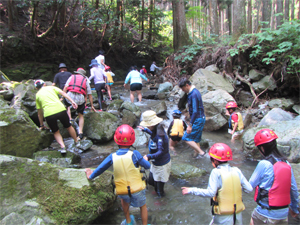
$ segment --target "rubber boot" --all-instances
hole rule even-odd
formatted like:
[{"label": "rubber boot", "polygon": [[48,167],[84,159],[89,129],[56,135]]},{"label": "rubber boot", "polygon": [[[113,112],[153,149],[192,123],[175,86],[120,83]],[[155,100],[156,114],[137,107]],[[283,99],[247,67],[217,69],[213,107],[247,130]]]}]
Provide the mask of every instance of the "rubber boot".
[{"label": "rubber boot", "polygon": [[165,196],[164,189],[164,184],[166,183],[162,182],[156,182],[157,184],[157,194],[158,198],[161,198]]}]

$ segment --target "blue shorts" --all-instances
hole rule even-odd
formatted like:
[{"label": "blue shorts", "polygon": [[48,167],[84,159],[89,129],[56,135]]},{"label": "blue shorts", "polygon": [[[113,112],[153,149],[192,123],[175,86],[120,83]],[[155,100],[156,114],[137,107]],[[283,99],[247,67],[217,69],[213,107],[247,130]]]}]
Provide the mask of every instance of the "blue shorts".
[{"label": "blue shorts", "polygon": [[106,83],[107,85],[112,86],[114,84],[112,83]]},{"label": "blue shorts", "polygon": [[183,141],[193,141],[197,143],[199,143],[201,140],[202,135],[202,131],[204,127],[205,123],[205,117],[202,118],[197,118],[194,122],[192,126],[192,132],[189,134],[187,134],[186,130],[182,138]]},{"label": "blue shorts", "polygon": [[145,189],[143,190],[135,193],[134,192],[130,198],[129,195],[118,195],[119,198],[123,199],[126,203],[130,203],[131,206],[136,207],[141,207],[146,204],[146,200]]}]

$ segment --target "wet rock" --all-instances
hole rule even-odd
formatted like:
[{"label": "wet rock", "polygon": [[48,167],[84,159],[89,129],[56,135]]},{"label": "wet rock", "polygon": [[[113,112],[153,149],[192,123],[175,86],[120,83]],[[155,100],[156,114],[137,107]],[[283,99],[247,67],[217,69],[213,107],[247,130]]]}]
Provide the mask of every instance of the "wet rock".
[{"label": "wet rock", "polygon": [[124,101],[120,99],[116,100],[115,100],[110,103],[107,108],[107,111],[114,110],[119,111],[121,106],[122,105]]},{"label": "wet rock", "polygon": [[128,101],[127,101],[123,102],[123,103],[120,108],[121,112],[124,109],[126,109],[130,111],[138,118],[141,116],[141,111],[139,107],[135,104]]},{"label": "wet rock", "polygon": [[264,126],[264,125],[268,126],[269,125],[274,124],[280,121],[286,121],[293,120],[293,118],[294,118],[292,114],[283,110],[279,108],[274,108],[265,115],[259,124],[259,126]]},{"label": "wet rock", "polygon": [[199,168],[193,166],[189,164],[181,163],[172,163],[171,172],[171,174],[170,175],[176,178],[185,179],[191,178],[194,177],[200,177],[206,174],[206,171]]},{"label": "wet rock", "polygon": [[218,67],[214,64],[210,65],[206,67],[205,66],[205,70],[207,70],[218,74],[220,71]]},{"label": "wet rock", "polygon": [[271,91],[273,91],[277,88],[276,83],[276,82],[273,77],[269,76],[265,76],[265,77],[258,81],[253,83],[252,85],[255,91],[258,92],[265,91],[263,90],[267,89]]},{"label": "wet rock", "polygon": [[84,151],[86,151],[92,147],[93,143],[91,140],[83,140],[81,141],[80,142],[80,147],[79,148]]},{"label": "wet rock", "polygon": [[135,135],[136,139],[133,145],[134,147],[143,146],[147,144],[150,138],[150,134],[149,136],[148,134],[144,132],[139,129],[135,129]]},{"label": "wet rock", "polygon": [[253,81],[258,81],[264,77],[264,74],[261,72],[255,69],[251,69],[249,72],[249,78]]},{"label": "wet rock", "polygon": [[202,69],[198,69],[190,78],[191,83],[196,86],[196,87],[200,92],[203,95],[210,91],[214,91],[220,89],[227,91],[231,95],[234,91],[232,84],[221,75],[215,73],[207,70]]},{"label": "wet rock", "polygon": [[142,89],[142,98],[147,99],[154,99],[157,93],[157,92],[156,88],[155,90]]},{"label": "wet rock", "polygon": [[0,155],[0,167],[1,189],[6,191],[2,193],[2,201],[6,207],[2,207],[0,213],[1,218],[6,218],[1,221],[1,224],[32,224],[34,220],[44,221],[44,224],[90,224],[105,211],[112,206],[116,197],[113,192],[111,172],[106,172],[97,178],[91,181],[87,180],[84,169],[68,169],[44,162],[22,158],[4,155]]},{"label": "wet rock", "polygon": [[238,95],[236,95],[236,100],[238,103],[239,104],[243,105],[245,107],[250,107],[254,99],[251,93],[244,91],[240,91]]},{"label": "wet rock", "polygon": [[172,90],[173,88],[173,87],[172,83],[168,82],[167,82],[160,84],[157,92],[157,93],[166,92],[168,92]]},{"label": "wet rock", "polygon": [[133,127],[137,126],[139,122],[137,118],[134,113],[126,109],[123,109],[122,112],[122,124],[127,124],[131,126],[132,127]]},{"label": "wet rock", "polygon": [[165,101],[159,101],[159,102],[151,107],[151,110],[155,111],[157,115],[165,115],[167,110],[167,107]]},{"label": "wet rock", "polygon": [[278,99],[274,99],[269,101],[269,107],[274,108],[280,108],[284,110],[291,110],[292,106],[294,105],[294,101],[292,99],[280,98]]},{"label": "wet rock", "polygon": [[297,113],[300,114],[300,105],[295,105],[291,108]]},{"label": "wet rock", "polygon": [[25,225],[45,225],[46,224],[44,220],[41,218],[34,216],[30,221],[30,222]]}]

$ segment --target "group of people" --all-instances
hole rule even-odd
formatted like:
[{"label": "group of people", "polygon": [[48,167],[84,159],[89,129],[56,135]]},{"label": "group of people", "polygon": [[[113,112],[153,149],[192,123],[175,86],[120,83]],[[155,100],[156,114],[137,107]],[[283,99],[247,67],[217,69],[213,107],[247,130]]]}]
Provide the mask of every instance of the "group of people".
[{"label": "group of people", "polygon": [[[208,155],[214,168],[211,172],[208,183],[208,187],[204,189],[193,187],[182,187],[182,195],[192,194],[211,198],[213,219],[210,224],[242,224],[242,211],[246,209],[242,199],[242,190],[249,193],[255,188],[255,199],[257,206],[253,211],[250,224],[288,224],[287,219],[289,211],[294,218],[299,214],[298,207],[298,189],[291,166],[284,156],[277,149],[277,135],[271,129],[262,129],[255,134],[254,141],[255,145],[264,157],[258,164],[249,181],[244,176],[240,169],[230,166],[229,162],[233,156],[230,147],[223,143],[216,143],[210,148]],[[93,179],[100,175],[112,165],[113,165],[116,194],[120,197],[125,219],[121,224],[136,224],[134,216],[129,214],[129,206],[140,207],[141,218],[143,225],[148,223],[148,215],[145,196],[146,180],[153,186],[158,198],[165,196],[164,185],[169,179],[171,168],[171,158],[169,150],[180,140],[182,132],[182,139],[193,148],[197,158],[202,158],[205,153],[198,145],[201,138],[202,131],[205,121],[203,106],[200,92],[186,79],[179,82],[179,87],[188,94],[188,103],[191,120],[185,130],[177,127],[185,126],[180,117],[180,111],[175,110],[173,114],[174,120],[171,125],[168,133],[179,138],[169,138],[162,125],[163,119],[157,116],[155,112],[151,110],[145,111],[142,115],[142,120],[138,128],[151,136],[148,145],[149,153],[143,156],[136,150],[129,150],[135,141],[135,130],[125,123],[115,130],[114,141],[118,144],[119,148],[116,153],[111,154],[93,171],[87,167],[86,174],[88,179]],[[236,137],[235,133],[243,129],[239,122],[239,115],[233,115],[236,107],[233,103],[229,103],[226,107],[230,115],[232,140]],[[145,176],[144,171],[141,167],[150,170],[148,179]]]}]

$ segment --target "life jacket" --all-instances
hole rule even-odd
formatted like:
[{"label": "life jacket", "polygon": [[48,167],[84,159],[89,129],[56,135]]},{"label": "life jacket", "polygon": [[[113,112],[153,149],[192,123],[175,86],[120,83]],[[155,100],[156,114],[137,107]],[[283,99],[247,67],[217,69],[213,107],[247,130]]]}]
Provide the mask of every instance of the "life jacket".
[{"label": "life jacket", "polygon": [[110,72],[106,72],[107,79],[107,83],[113,83],[114,82]]},{"label": "life jacket", "polygon": [[[272,155],[268,157],[265,159],[272,163],[274,172],[274,180],[272,186],[268,191],[264,189],[257,186],[255,191],[254,200],[263,208],[272,209],[276,209],[287,208],[291,202],[290,198],[291,180],[291,166],[285,162],[283,161],[279,161]],[[265,207],[267,206],[261,204],[261,200],[265,200],[267,204],[268,202],[268,207]]]},{"label": "life jacket", "polygon": [[79,93],[85,95],[86,95],[86,88],[87,88],[86,84],[87,80],[84,76],[80,75],[72,75],[71,78],[71,80],[67,89],[68,91],[73,92]]},{"label": "life jacket", "polygon": [[114,175],[114,180],[116,189],[116,194],[119,195],[127,195],[131,196],[131,194],[138,192],[142,190],[146,187],[145,179],[142,174],[141,172],[141,168],[136,168],[132,160],[132,158],[133,152],[129,150],[126,154],[122,155],[118,155],[115,153],[112,154],[113,163]]},{"label": "life jacket", "polygon": [[235,123],[232,119],[231,119],[234,114],[237,114],[238,116],[238,123],[237,121],[238,125],[236,131],[239,131],[244,129],[243,119],[241,113],[239,112],[235,113],[233,113],[231,114],[228,122],[229,124],[229,128],[232,129],[234,127]]},{"label": "life jacket", "polygon": [[183,125],[183,121],[179,119],[174,119],[173,125],[171,129],[170,136],[177,136],[182,137],[183,135],[184,129]]},{"label": "life jacket", "polygon": [[236,220],[236,213],[242,212],[245,208],[245,207],[242,201],[242,189],[240,179],[237,172],[233,170],[229,171],[225,171],[221,169],[220,168],[220,172],[222,180],[222,188],[219,189],[217,195],[211,199],[212,210],[212,214],[215,215],[215,214],[222,215],[233,215],[234,217],[234,224]]}]

